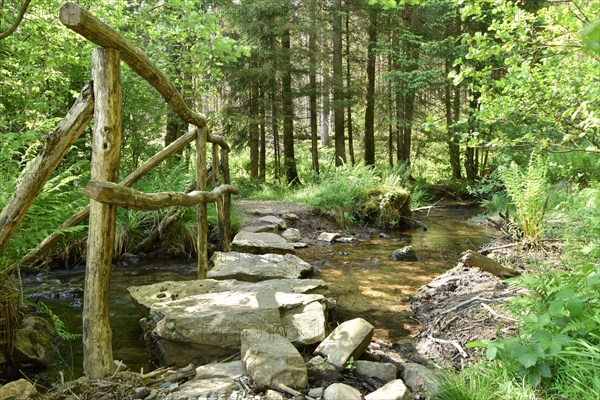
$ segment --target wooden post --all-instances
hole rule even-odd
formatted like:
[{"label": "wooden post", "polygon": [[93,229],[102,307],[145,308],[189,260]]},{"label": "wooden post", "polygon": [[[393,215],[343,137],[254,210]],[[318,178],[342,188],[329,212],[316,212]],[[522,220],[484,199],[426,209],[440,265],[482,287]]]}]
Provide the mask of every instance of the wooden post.
[{"label": "wooden post", "polygon": [[[221,236],[223,251],[227,252],[231,251],[231,238],[232,234],[231,229],[231,221],[230,217],[231,209],[231,193],[224,193],[223,198],[223,222],[222,220],[223,230]],[[223,178],[223,184],[230,185],[231,183],[229,165],[229,152],[226,148],[221,148],[221,170]]]},{"label": "wooden post", "polygon": [[[198,274],[198,279],[206,279],[207,275],[208,255],[208,245],[207,240],[208,236],[207,227],[208,223],[207,218],[207,207],[206,203],[202,202],[197,205],[197,212],[198,236],[197,240],[198,254],[197,264]],[[197,129],[196,144],[196,148],[197,154],[196,158],[197,168],[197,190],[202,191],[206,191],[207,160],[207,156],[206,152],[208,129],[205,127],[198,128],[190,126],[190,129]]]},{"label": "wooden post", "polygon": [[[108,309],[110,276],[111,270],[116,220],[116,206],[102,204],[93,200],[90,204],[90,210],[83,312],[83,339],[84,373],[90,379],[99,379],[111,373],[113,369],[112,340]],[[117,50],[106,48],[94,49],[92,56],[92,75],[94,83],[95,105],[91,171],[91,179],[104,180],[114,182],[118,179],[118,173],[120,157],[122,116],[121,103],[120,56]]]},{"label": "wooden post", "polygon": [[[223,197],[219,196],[216,200],[216,205],[218,226],[220,239],[223,252],[226,251],[224,247],[224,236],[225,232],[224,223],[224,216]],[[217,187],[220,183],[221,179],[220,178],[221,172],[220,168],[219,153],[219,149],[217,145],[213,144],[212,147],[212,168],[214,179],[214,186]]]}]

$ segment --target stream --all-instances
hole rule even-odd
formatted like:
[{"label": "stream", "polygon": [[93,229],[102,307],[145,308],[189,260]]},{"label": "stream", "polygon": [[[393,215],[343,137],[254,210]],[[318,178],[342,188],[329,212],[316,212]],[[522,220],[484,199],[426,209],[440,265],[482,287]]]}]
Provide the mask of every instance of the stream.
[{"label": "stream", "polygon": [[[413,334],[420,328],[410,317],[409,298],[417,289],[456,264],[462,252],[469,249],[476,249],[492,239],[497,232],[466,221],[478,211],[473,208],[455,207],[434,209],[429,213],[421,213],[418,217],[429,229],[418,228],[392,233],[389,237],[364,239],[354,243],[313,246],[299,251],[298,256],[319,267],[320,272],[316,277],[326,280],[338,305],[335,316],[345,319],[363,317],[376,327],[375,338],[389,342],[394,342]],[[111,278],[110,301],[110,314],[113,333],[113,358],[122,361],[133,370],[149,369],[147,352],[138,322],[140,317],[127,292],[127,287],[154,283],[169,280],[193,280],[197,274],[195,260],[171,260],[153,259],[125,266],[114,266]],[[35,292],[59,282],[84,283],[83,266],[70,271],[52,271],[48,273],[22,278],[26,292]],[[70,332],[81,332],[81,299],[41,299],[63,321]],[[55,369],[45,372],[56,380],[59,371],[70,371],[75,378],[82,374],[82,351],[80,342],[76,341],[70,346],[64,346],[59,350]],[[421,260],[413,262],[390,261],[389,256],[392,250],[411,244],[415,249]]]}]

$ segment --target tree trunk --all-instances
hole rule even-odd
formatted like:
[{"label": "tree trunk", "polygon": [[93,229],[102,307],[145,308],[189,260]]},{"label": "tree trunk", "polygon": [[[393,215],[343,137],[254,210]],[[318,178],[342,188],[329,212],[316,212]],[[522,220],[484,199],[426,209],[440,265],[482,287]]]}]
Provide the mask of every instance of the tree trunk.
[{"label": "tree trunk", "polygon": [[[454,179],[461,179],[460,151],[458,139],[458,132],[455,130],[458,122],[459,114],[452,111],[460,110],[460,96],[459,88],[454,88],[454,105],[452,99],[452,82],[447,82],[445,89],[445,95],[444,100],[446,121],[447,139],[450,163],[452,170],[452,175]],[[445,63],[445,74],[448,75],[449,71],[449,63],[448,59]],[[457,91],[459,95],[456,96]]]},{"label": "tree trunk", "polygon": [[[87,250],[82,329],[83,337],[84,371],[87,379],[101,379],[113,371],[112,338],[108,311],[110,278],[116,222],[116,206],[102,204],[92,200],[90,204],[90,211]],[[121,85],[119,51],[112,49],[99,48],[94,50],[92,56],[92,76],[94,83],[94,99],[95,103],[94,126],[92,149],[91,178],[105,181],[114,182],[118,179],[122,132]]]},{"label": "tree trunk", "polygon": [[256,179],[259,175],[259,128],[258,124],[259,118],[258,93],[258,84],[256,80],[251,83],[250,100],[250,116],[248,145],[250,150],[250,176]]},{"label": "tree trunk", "polygon": [[281,164],[280,160],[281,156],[280,148],[279,135],[279,109],[277,101],[277,94],[278,90],[277,79],[274,75],[272,78],[271,103],[271,126],[273,137],[274,163],[274,176],[277,181],[281,175]]},{"label": "tree trunk", "polygon": [[349,16],[350,12],[347,6],[345,22],[346,32],[346,89],[345,96],[347,111],[348,148],[352,166],[355,165],[355,157],[353,135],[352,106],[351,72],[350,53],[350,31]]},{"label": "tree trunk", "polygon": [[465,156],[465,168],[467,179],[473,181],[477,179],[478,173],[478,164],[476,152],[476,148],[472,146],[469,142],[477,128],[476,123],[477,113],[479,110],[479,100],[481,93],[476,90],[472,90],[470,95],[469,106],[468,128],[469,132]]},{"label": "tree trunk", "polygon": [[364,136],[365,160],[365,165],[375,165],[375,148],[374,125],[375,101],[375,83],[376,61],[376,56],[375,51],[377,43],[377,33],[378,11],[376,6],[369,6],[369,13],[368,37],[367,74],[367,91],[365,117],[365,132]]},{"label": "tree trunk", "polygon": [[262,181],[266,181],[266,128],[265,103],[265,99],[264,90],[261,85],[259,92],[259,99],[258,97],[259,104],[260,126],[260,138],[259,161],[259,177]]},{"label": "tree trunk", "polygon": [[283,143],[285,174],[287,183],[293,185],[301,185],[297,171],[294,149],[294,132],[293,121],[294,117],[293,108],[292,78],[291,73],[291,59],[290,30],[288,26],[283,30],[282,41],[283,54],[282,63],[282,79],[283,123]]},{"label": "tree trunk", "polygon": [[341,0],[332,0],[332,27],[333,69],[333,99],[334,121],[335,155],[335,165],[340,166],[346,163],[346,156],[344,132],[344,107],[343,102],[344,98],[343,89],[343,70],[342,47],[342,31]]},{"label": "tree trunk", "polygon": [[331,79],[328,66],[326,62],[323,62],[323,68],[322,75],[323,73],[322,92],[322,99],[321,104],[322,108],[321,113],[321,146],[328,146],[330,142],[330,136],[329,132],[331,111],[330,95],[331,83]]},{"label": "tree trunk", "polygon": [[310,88],[309,99],[309,115],[310,121],[311,143],[312,166],[312,170],[315,174],[319,174],[318,140],[317,102],[317,90],[316,67],[316,55],[317,51],[316,30],[316,11],[313,10],[312,14],[310,31],[308,40],[309,54],[309,84]]},{"label": "tree trunk", "polygon": [[[207,208],[206,203],[198,203],[197,208],[197,267],[198,279],[206,279],[207,275],[208,257],[208,234],[207,229],[208,225],[207,216]],[[198,191],[206,191],[207,171],[207,139],[208,129],[204,127],[196,130],[196,187]],[[191,125],[190,130],[194,129]]]}]

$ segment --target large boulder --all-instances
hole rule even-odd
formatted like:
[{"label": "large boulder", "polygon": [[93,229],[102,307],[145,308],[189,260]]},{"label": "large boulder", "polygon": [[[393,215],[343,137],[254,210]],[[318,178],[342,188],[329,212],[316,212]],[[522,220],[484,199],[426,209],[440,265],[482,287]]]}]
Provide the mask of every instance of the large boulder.
[{"label": "large boulder", "polygon": [[407,387],[413,392],[426,392],[436,390],[438,386],[436,378],[435,372],[423,365],[415,363],[402,363],[401,374],[402,378]]},{"label": "large boulder", "polygon": [[238,352],[240,345],[240,333],[247,328],[256,328],[274,334],[282,334],[295,344],[299,346],[317,343],[325,337],[327,316],[326,317],[327,303],[325,297],[319,294],[303,294],[264,290],[262,291],[231,291],[193,295],[182,299],[156,303],[150,310],[149,317],[142,320],[145,336],[149,343],[152,357],[165,365],[182,365],[190,363],[203,364],[228,357]]},{"label": "large boulder", "polygon": [[289,279],[305,277],[309,275],[314,271],[312,266],[295,255],[289,254],[282,255],[278,254],[270,254],[258,255],[245,253],[231,252],[215,252],[209,262],[209,267],[208,278],[220,280],[225,279],[235,279],[243,281],[255,282],[273,279]]},{"label": "large boulder", "polygon": [[339,370],[344,369],[348,360],[352,357],[357,360],[370,343],[374,332],[374,326],[362,318],[357,318],[345,322],[336,327],[326,339],[316,348],[315,353],[319,354],[327,358],[328,362],[334,365]]},{"label": "large boulder", "polygon": [[41,367],[47,367],[53,362],[56,355],[55,330],[51,323],[43,318],[36,316],[29,316],[24,319],[20,328],[16,331],[13,344],[12,353],[10,357],[11,361],[16,364],[34,364]]},{"label": "large boulder", "polygon": [[231,361],[231,362],[206,365],[196,368],[196,375],[190,380],[180,385],[175,393],[178,398],[196,398],[204,396],[208,397],[215,396],[219,398],[228,398],[232,392],[235,384],[235,380],[245,374],[245,370],[241,361]]},{"label": "large boulder", "polygon": [[241,352],[242,362],[247,371],[257,384],[275,388],[280,384],[297,389],[305,389],[308,384],[307,370],[301,355],[291,342],[282,336],[274,333],[256,329],[244,329],[241,334]]},{"label": "large boulder", "polygon": [[232,250],[240,252],[243,252],[255,254],[267,254],[269,253],[284,254],[288,253],[295,254],[295,248],[282,237],[274,233],[259,233],[244,231],[240,231],[234,238],[231,244]]},{"label": "large boulder", "polygon": [[277,279],[253,283],[234,280],[222,280],[206,279],[204,280],[182,281],[168,281],[142,286],[133,286],[128,288],[132,300],[142,315],[147,316],[153,306],[163,303],[196,295],[233,291],[234,292],[278,292],[308,294],[320,294],[326,296],[330,294],[326,283],[319,279]]}]

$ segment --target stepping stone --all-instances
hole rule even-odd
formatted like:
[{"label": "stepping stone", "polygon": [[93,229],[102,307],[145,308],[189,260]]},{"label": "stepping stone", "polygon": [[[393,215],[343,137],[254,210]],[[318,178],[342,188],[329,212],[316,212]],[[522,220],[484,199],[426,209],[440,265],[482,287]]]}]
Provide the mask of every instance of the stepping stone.
[{"label": "stepping stone", "polygon": [[318,236],[317,240],[319,241],[328,242],[330,243],[341,236],[339,233],[333,233],[323,232]]},{"label": "stepping stone", "polygon": [[203,396],[209,397],[214,393],[220,398],[228,398],[232,392],[235,384],[235,379],[245,375],[246,372],[241,361],[231,361],[231,362],[207,365],[196,368],[196,375],[190,380],[180,385],[176,393],[177,397],[186,398],[197,398]]},{"label": "stepping stone", "polygon": [[267,254],[269,253],[284,254],[288,253],[295,254],[295,248],[280,236],[273,233],[256,233],[244,231],[240,231],[234,238],[231,244],[233,251],[257,254]]},{"label": "stepping stone", "polygon": [[302,236],[299,230],[294,228],[289,228],[280,234],[285,239],[290,242],[299,242],[302,240]]},{"label": "stepping stone", "polygon": [[278,334],[256,329],[246,329],[241,332],[241,352],[242,362],[249,374],[257,384],[275,388],[280,384],[296,389],[305,389],[308,385],[308,379],[307,370],[301,355],[289,340]]},{"label": "stepping stone", "polygon": [[365,396],[365,400],[408,400],[412,399],[411,393],[401,379],[397,379],[388,383],[379,389]]},{"label": "stepping stone", "polygon": [[357,360],[370,343],[374,332],[374,326],[362,318],[357,318],[352,320],[344,322],[334,329],[332,333],[316,348],[315,353],[324,357],[339,370],[343,370],[348,360],[352,357]]},{"label": "stepping stone", "polygon": [[276,279],[291,279],[309,276],[313,272],[314,267],[296,256],[289,254],[282,255],[278,254],[270,254],[258,255],[245,253],[231,252],[226,253],[222,252],[215,252],[209,262],[208,278],[221,280],[224,279],[236,279],[241,281],[254,282]]}]

